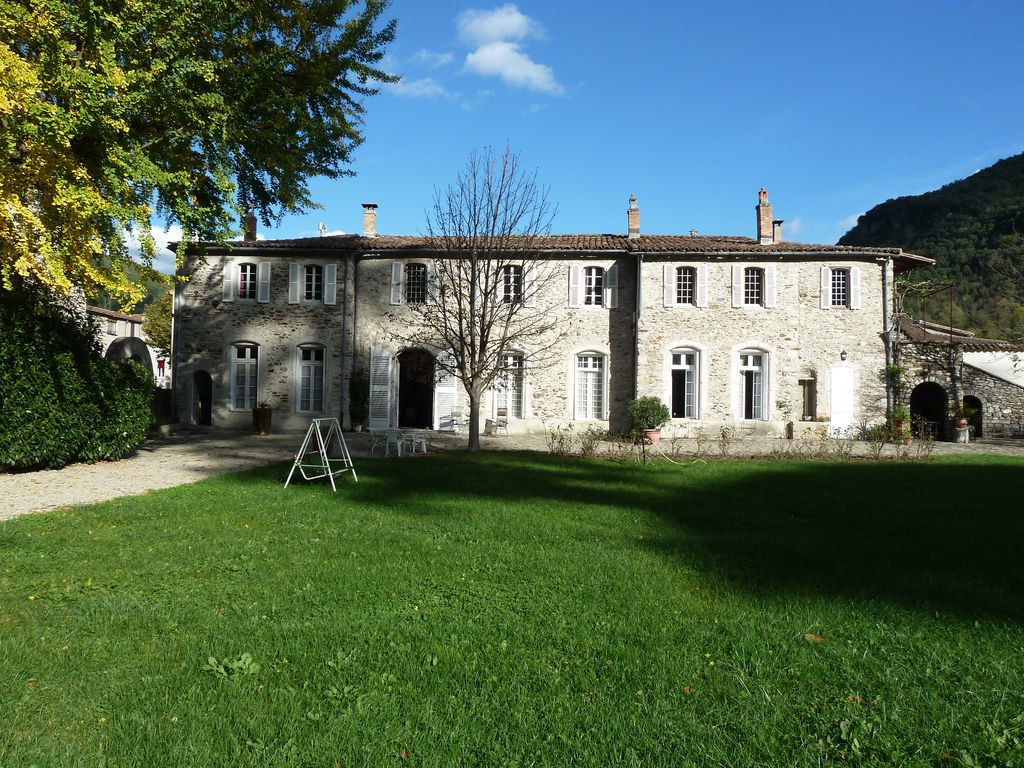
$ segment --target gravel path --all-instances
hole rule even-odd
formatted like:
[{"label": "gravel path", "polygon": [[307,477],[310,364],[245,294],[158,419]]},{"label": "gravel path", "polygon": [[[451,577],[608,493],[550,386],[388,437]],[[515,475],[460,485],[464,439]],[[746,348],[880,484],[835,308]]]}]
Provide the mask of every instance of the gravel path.
[{"label": "gravel path", "polygon": [[[278,433],[262,437],[249,433],[214,429],[208,433],[183,433],[168,437],[148,440],[129,458],[121,461],[70,465],[62,469],[0,475],[0,522],[28,513],[102,501],[195,482],[215,474],[241,471],[274,463],[291,461],[302,442],[303,433]],[[966,445],[936,442],[934,453],[1024,455],[1024,440],[993,440],[989,439]],[[547,438],[541,435],[482,438],[485,449],[547,450]],[[776,438],[745,438],[734,443],[729,452],[737,456],[764,454],[792,443]],[[354,459],[369,457],[370,437],[364,434],[346,434],[346,441]],[[452,450],[465,446],[465,437],[431,433],[431,449]],[[858,454],[866,452],[867,444],[856,445]],[[684,450],[694,450],[694,446],[683,445]],[[712,444],[712,456],[718,452]]]}]

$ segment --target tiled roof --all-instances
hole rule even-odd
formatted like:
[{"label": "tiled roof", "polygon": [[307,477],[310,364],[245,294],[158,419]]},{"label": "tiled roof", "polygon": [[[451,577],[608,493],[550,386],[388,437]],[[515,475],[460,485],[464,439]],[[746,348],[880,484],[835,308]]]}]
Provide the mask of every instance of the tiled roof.
[{"label": "tiled roof", "polygon": [[974,352],[1016,351],[1024,349],[1022,345],[1003,340],[979,338],[969,331],[922,321],[903,318],[900,322],[900,331],[909,341],[951,344],[961,345],[964,351]]},{"label": "tiled roof", "polygon": [[95,314],[113,319],[125,320],[135,322],[143,322],[144,316],[140,314],[130,314],[93,306],[86,306],[87,313],[91,315]]},{"label": "tiled roof", "polygon": [[[577,253],[619,252],[623,253],[763,256],[767,258],[806,254],[855,255],[889,255],[901,262],[904,269],[934,264],[934,260],[904,252],[898,248],[863,247],[783,242],[761,245],[751,238],[732,236],[676,235],[643,235],[632,239],[622,234],[555,234],[531,237],[531,250],[535,248],[542,252]],[[439,239],[422,236],[379,235],[375,237],[356,235],[336,235],[294,239],[244,241],[231,243],[231,247],[272,251],[302,250],[309,251],[333,250],[360,253],[375,253],[401,251],[432,251],[438,249]]]}]

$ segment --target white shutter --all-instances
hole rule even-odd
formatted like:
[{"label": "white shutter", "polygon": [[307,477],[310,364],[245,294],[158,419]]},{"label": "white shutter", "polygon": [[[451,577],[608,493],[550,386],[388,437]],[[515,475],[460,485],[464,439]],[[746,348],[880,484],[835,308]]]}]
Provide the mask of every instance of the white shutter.
[{"label": "white shutter", "polygon": [[577,265],[571,265],[569,271],[569,298],[568,303],[570,307],[578,307],[581,303],[580,290],[581,292],[580,267]]},{"label": "white shutter", "polygon": [[402,304],[403,292],[402,282],[404,265],[401,261],[392,261],[391,267],[390,304],[395,305]]},{"label": "white shutter", "polygon": [[426,291],[427,295],[426,298],[428,303],[436,303],[438,299],[438,270],[435,262],[431,261],[427,263],[426,278],[427,282]]},{"label": "white shutter", "polygon": [[605,286],[605,306],[608,308],[617,308],[618,304],[618,265],[613,265],[605,271],[604,280]]},{"label": "white shutter", "polygon": [[675,277],[675,267],[669,264],[663,265],[663,305],[667,308],[676,305]]},{"label": "white shutter", "polygon": [[764,306],[767,308],[773,308],[776,304],[776,269],[775,265],[769,265],[764,268]]},{"label": "white shutter", "polygon": [[391,376],[391,362],[390,355],[385,349],[374,346],[371,350],[369,381],[368,427],[372,429],[383,429],[390,427]]},{"label": "white shutter", "polygon": [[237,266],[232,262],[226,262],[223,264],[222,277],[223,301],[228,302],[233,300],[236,292],[235,287],[235,283],[237,272]]},{"label": "white shutter", "polygon": [[293,262],[289,262],[289,283],[288,302],[294,304],[299,302],[299,282],[300,264]]},{"label": "white shutter", "polygon": [[529,263],[524,266],[523,289],[524,305],[528,307],[535,307],[537,303],[536,298],[536,269],[534,264]]},{"label": "white shutter", "polygon": [[744,294],[743,289],[744,269],[742,265],[733,265],[732,270],[732,307],[743,307]]},{"label": "white shutter", "polygon": [[257,302],[262,303],[268,303],[270,299],[270,284],[271,266],[270,262],[260,262],[257,266]]},{"label": "white shutter", "polygon": [[708,269],[707,265],[698,265],[696,269],[697,284],[696,291],[696,299],[695,304],[699,307],[708,307]]},{"label": "white shutter", "polygon": [[820,309],[829,309],[831,306],[831,268],[822,265],[820,272]]},{"label": "white shutter", "polygon": [[324,285],[323,300],[325,305],[335,305],[337,298],[337,264],[326,264],[324,270]]},{"label": "white shutter", "polygon": [[[434,427],[439,430],[454,431],[456,427],[453,420],[453,413],[457,400],[457,377],[452,373],[438,366],[437,370],[434,397]],[[445,352],[438,355],[438,365],[452,365],[454,358],[450,352]]]},{"label": "white shutter", "polygon": [[850,308],[856,310],[861,308],[860,272],[860,267],[854,266],[850,268],[850,279],[849,292]]}]

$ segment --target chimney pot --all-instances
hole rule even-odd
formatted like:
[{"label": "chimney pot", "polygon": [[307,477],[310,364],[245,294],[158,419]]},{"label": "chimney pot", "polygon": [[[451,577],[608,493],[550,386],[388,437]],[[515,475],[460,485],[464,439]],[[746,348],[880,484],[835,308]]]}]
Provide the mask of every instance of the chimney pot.
[{"label": "chimney pot", "polygon": [[637,202],[636,194],[630,194],[627,216],[628,216],[628,239],[637,239],[640,235],[640,214]]},{"label": "chimney pot", "polygon": [[772,224],[772,243],[778,243],[782,242],[782,225],[784,220],[778,219],[773,219]]},{"label": "chimney pot", "polygon": [[377,203],[363,203],[363,236],[368,237],[377,237],[376,224],[376,215]]},{"label": "chimney pot", "polygon": [[775,242],[774,237],[773,225],[772,206],[768,199],[768,192],[763,186],[759,192],[759,200],[756,207],[757,217],[757,238],[760,245],[767,245]]}]

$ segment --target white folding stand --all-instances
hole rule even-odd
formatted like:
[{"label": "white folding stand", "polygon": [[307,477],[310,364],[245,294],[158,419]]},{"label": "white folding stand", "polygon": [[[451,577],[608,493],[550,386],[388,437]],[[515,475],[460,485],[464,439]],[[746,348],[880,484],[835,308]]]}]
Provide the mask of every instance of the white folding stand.
[{"label": "white folding stand", "polygon": [[[306,481],[329,477],[334,492],[336,489],[334,477],[350,470],[354,480],[358,480],[351,457],[337,418],[321,418],[312,420],[301,447],[295,456],[293,466],[283,487],[287,487],[297,467]],[[306,456],[317,453],[316,462],[306,462]],[[341,455],[333,457],[328,456],[332,449]]]}]

